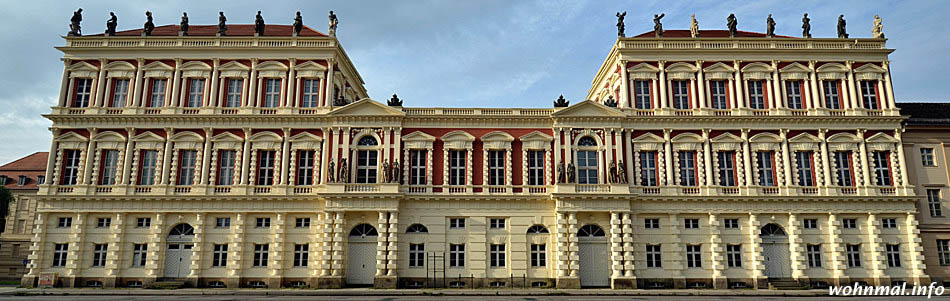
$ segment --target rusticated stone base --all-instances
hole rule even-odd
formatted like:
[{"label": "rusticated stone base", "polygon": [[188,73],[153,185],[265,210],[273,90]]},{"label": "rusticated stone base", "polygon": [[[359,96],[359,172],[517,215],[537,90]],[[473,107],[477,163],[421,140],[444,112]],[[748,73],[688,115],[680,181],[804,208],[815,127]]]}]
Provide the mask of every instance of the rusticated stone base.
[{"label": "rusticated stone base", "polygon": [[557,278],[556,281],[556,288],[561,289],[576,289],[580,288],[580,279],[577,277],[563,277],[561,278]]},{"label": "rusticated stone base", "polygon": [[712,283],[712,287],[715,289],[725,289],[729,288],[728,285],[729,282],[727,278],[723,277],[718,277],[720,278],[713,278]]},{"label": "rusticated stone base", "polygon": [[611,284],[611,289],[637,289],[637,279],[634,277],[620,277],[612,279]]},{"label": "rusticated stone base", "polygon": [[316,278],[316,288],[321,289],[325,289],[342,288],[344,282],[343,277],[337,276],[331,276],[327,277],[320,277]]},{"label": "rusticated stone base", "polygon": [[380,276],[374,278],[374,288],[383,289],[395,289],[397,286],[397,277],[393,276]]}]

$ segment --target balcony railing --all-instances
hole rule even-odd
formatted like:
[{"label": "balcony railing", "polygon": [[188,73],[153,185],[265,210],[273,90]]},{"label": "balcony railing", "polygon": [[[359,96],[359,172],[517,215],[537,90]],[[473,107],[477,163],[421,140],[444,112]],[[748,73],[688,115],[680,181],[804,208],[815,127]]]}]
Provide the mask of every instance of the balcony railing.
[{"label": "balcony railing", "polygon": [[880,39],[822,39],[774,38],[770,39],[754,38],[676,38],[625,38],[620,41],[618,48],[635,50],[668,49],[741,49],[745,50],[756,49],[802,50],[806,49],[825,50],[833,50],[852,49],[869,50],[886,49],[885,41]]},{"label": "balcony railing", "polygon": [[334,47],[336,43],[335,39],[324,37],[206,37],[179,37],[175,38],[163,37],[112,37],[91,36],[87,37],[67,37],[65,47],[88,48],[252,48],[323,48]]}]

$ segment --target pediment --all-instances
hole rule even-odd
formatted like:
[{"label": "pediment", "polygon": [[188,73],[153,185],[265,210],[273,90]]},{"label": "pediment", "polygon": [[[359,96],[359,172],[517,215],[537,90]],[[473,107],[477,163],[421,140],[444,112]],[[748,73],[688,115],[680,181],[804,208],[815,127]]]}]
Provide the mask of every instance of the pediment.
[{"label": "pediment", "polygon": [[798,73],[804,72],[805,73],[810,72],[810,70],[808,67],[796,62],[788,65],[784,67],[779,69],[780,72],[785,73],[793,72]]},{"label": "pediment", "polygon": [[74,72],[77,71],[96,71],[99,69],[98,68],[86,62],[81,61],[73,64],[69,66],[69,70]]},{"label": "pediment", "polygon": [[236,61],[231,61],[220,66],[219,69],[222,70],[237,70],[246,71],[251,69],[247,66],[243,64]]},{"label": "pediment", "polygon": [[82,141],[84,142],[89,140],[85,137],[74,132],[70,132],[68,133],[63,134],[56,138],[57,141]]},{"label": "pediment", "polygon": [[658,72],[659,68],[656,67],[647,63],[641,63],[627,69],[628,72]]},{"label": "pediment", "polygon": [[623,117],[624,115],[619,110],[608,107],[590,100],[587,100],[558,111],[552,114],[552,117]]},{"label": "pediment", "polygon": [[328,114],[332,116],[405,116],[405,113],[399,110],[390,107],[365,97],[364,99],[357,101],[335,110]]},{"label": "pediment", "polygon": [[798,135],[789,139],[789,142],[794,143],[819,143],[822,141],[815,136],[808,133],[802,133]]},{"label": "pediment", "polygon": [[302,63],[294,67],[295,70],[314,70],[323,71],[327,70],[327,67],[312,61],[308,61],[303,63]]},{"label": "pediment", "polygon": [[155,142],[162,142],[166,139],[152,132],[147,131],[133,137],[136,142],[144,142],[148,141]]},{"label": "pediment", "polygon": [[817,68],[817,71],[821,73],[826,72],[840,73],[844,73],[848,72],[848,68],[845,66],[841,64],[837,63],[827,63]]},{"label": "pediment", "polygon": [[666,141],[663,138],[651,133],[646,133],[644,134],[632,139],[633,143],[662,143]]},{"label": "pediment", "polygon": [[764,63],[758,62],[754,63],[751,63],[741,68],[741,71],[746,72],[770,72],[773,70],[772,67]]},{"label": "pediment", "polygon": [[419,131],[415,131],[411,133],[403,136],[402,135],[402,140],[405,141],[426,141],[430,142],[435,141],[436,138],[423,132]]},{"label": "pediment", "polygon": [[684,133],[676,136],[671,139],[672,142],[677,143],[682,143],[687,142],[685,143],[693,142],[698,143],[703,141],[702,137],[696,134],[692,133]]},{"label": "pediment", "polygon": [[232,133],[228,132],[224,132],[215,136],[210,139],[214,142],[242,142],[243,140],[242,138]]},{"label": "pediment", "polygon": [[163,70],[170,71],[174,70],[174,68],[164,63],[159,61],[155,61],[144,66],[143,69],[146,70]]},{"label": "pediment", "polygon": [[838,133],[828,137],[826,140],[830,143],[853,143],[858,142],[859,139],[854,135],[849,133]]},{"label": "pediment", "polygon": [[171,139],[174,141],[202,141],[203,139],[204,138],[196,133],[189,131],[183,131],[185,132],[180,132],[173,135]]},{"label": "pediment", "polygon": [[209,65],[203,62],[197,61],[191,61],[193,62],[189,62],[182,64],[182,70],[189,71],[187,70],[192,70],[209,71],[213,69],[212,66]]},{"label": "pediment", "polygon": [[255,134],[251,135],[250,140],[253,141],[279,141],[283,138],[277,134],[273,132],[269,131],[263,131]]},{"label": "pediment", "polygon": [[111,71],[113,70],[120,71],[118,70],[127,71],[133,71],[135,70],[135,66],[127,62],[123,61],[116,61],[109,63],[106,65],[106,69]]},{"label": "pediment", "polygon": [[291,137],[290,140],[291,142],[312,141],[322,141],[323,139],[319,136],[307,132],[303,132],[298,134]]},{"label": "pediment", "polygon": [[865,140],[869,143],[896,143],[899,141],[898,140],[890,135],[880,132],[876,134],[875,134],[870,137],[869,137]]},{"label": "pediment", "polygon": [[739,137],[731,133],[725,133],[712,138],[711,137],[711,142],[716,143],[741,143],[742,139]]},{"label": "pediment", "polygon": [[882,68],[876,65],[876,64],[869,63],[861,66],[855,69],[854,72],[859,73],[885,73],[886,71]]},{"label": "pediment", "polygon": [[698,70],[695,66],[695,65],[682,62],[678,62],[670,65],[666,67],[666,71],[669,72],[695,72]]},{"label": "pediment", "polygon": [[500,131],[494,131],[484,135],[480,138],[483,141],[497,141],[510,142],[514,140],[514,137],[507,133]]},{"label": "pediment", "polygon": [[98,133],[94,138],[97,142],[102,141],[124,141],[126,140],[125,136],[113,131],[103,131],[105,132]]},{"label": "pediment", "polygon": [[761,133],[751,136],[750,138],[750,142],[757,143],[778,143],[782,142],[782,138],[780,136],[770,133]]},{"label": "pediment", "polygon": [[259,64],[258,64],[257,68],[262,71],[273,70],[285,71],[289,68],[284,64],[280,62],[274,61],[267,61]]},{"label": "pediment", "polygon": [[467,132],[461,130],[458,130],[447,133],[440,138],[444,141],[465,141],[470,142],[475,140],[475,137]]},{"label": "pediment", "polygon": [[524,141],[541,141],[548,142],[553,141],[553,137],[545,134],[539,131],[535,131],[519,137],[519,140]]},{"label": "pediment", "polygon": [[706,72],[728,72],[730,73],[735,71],[736,70],[732,67],[721,62],[717,62],[717,63],[703,69],[705,73]]}]

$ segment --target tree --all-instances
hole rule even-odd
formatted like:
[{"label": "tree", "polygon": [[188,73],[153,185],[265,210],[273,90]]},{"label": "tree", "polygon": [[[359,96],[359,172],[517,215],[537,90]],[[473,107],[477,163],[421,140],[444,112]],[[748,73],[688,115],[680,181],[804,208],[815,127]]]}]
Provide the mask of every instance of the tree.
[{"label": "tree", "polygon": [[0,219],[0,233],[5,229],[6,218],[9,213],[9,207],[11,203],[12,203],[14,199],[12,194],[9,189],[4,187],[0,186],[0,216],[3,216]]}]

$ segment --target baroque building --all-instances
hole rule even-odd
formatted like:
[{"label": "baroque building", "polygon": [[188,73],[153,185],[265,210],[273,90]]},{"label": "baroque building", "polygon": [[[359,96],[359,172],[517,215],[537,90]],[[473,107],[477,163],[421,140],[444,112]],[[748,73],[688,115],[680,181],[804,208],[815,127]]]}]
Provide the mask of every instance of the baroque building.
[{"label": "baroque building", "polygon": [[20,280],[26,271],[26,262],[31,243],[33,223],[35,217],[36,201],[34,196],[38,190],[38,186],[45,183],[45,170],[48,159],[48,152],[37,152],[30,155],[0,166],[0,186],[7,188],[13,196],[13,200],[8,204],[8,208],[0,234],[0,280]]},{"label": "baroque building", "polygon": [[54,124],[45,185],[40,185],[35,230],[25,285],[136,287],[174,279],[197,287],[335,287],[361,285],[380,287],[502,287],[725,288],[797,285],[928,283],[916,206],[920,197],[908,181],[899,111],[895,104],[885,40],[772,37],[749,32],[701,31],[699,38],[689,38],[689,31],[666,31],[663,39],[645,35],[618,38],[594,79],[586,100],[569,106],[562,98],[552,108],[409,108],[394,96],[386,105],[369,99],[359,75],[336,38],[306,28],[296,36],[289,26],[268,25],[264,36],[252,35],[251,25],[229,25],[226,36],[215,36],[213,26],[195,26],[188,36],[179,36],[177,26],[159,26],[146,37],[138,30],[101,35],[65,37],[60,101],[47,116]]}]

